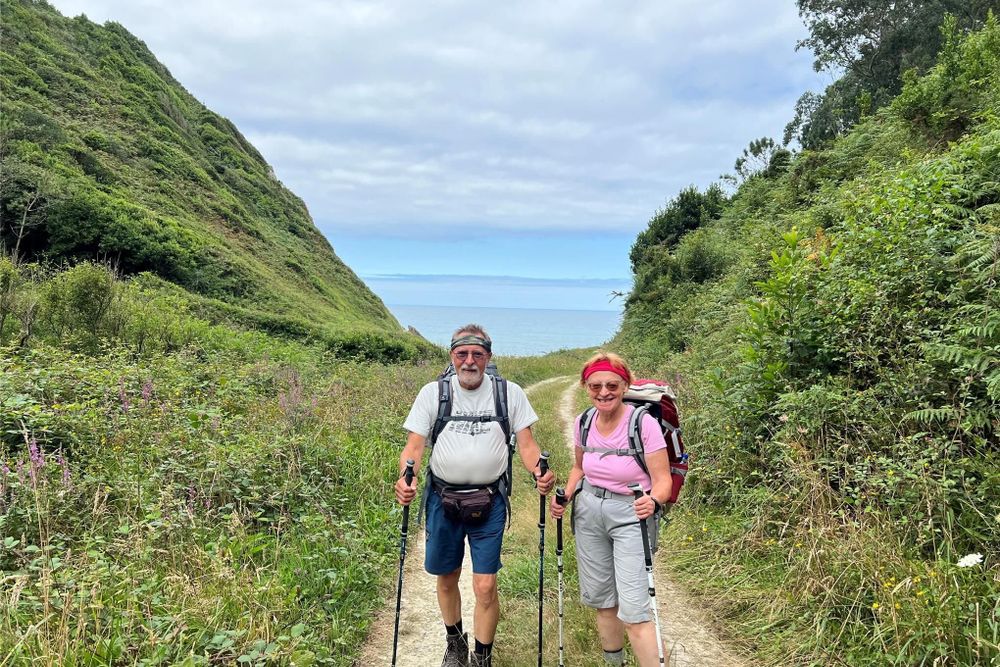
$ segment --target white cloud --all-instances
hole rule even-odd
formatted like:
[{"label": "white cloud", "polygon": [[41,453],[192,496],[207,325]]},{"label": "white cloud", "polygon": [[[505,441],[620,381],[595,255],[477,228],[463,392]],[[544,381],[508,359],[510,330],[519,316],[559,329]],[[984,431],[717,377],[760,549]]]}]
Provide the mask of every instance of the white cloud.
[{"label": "white cloud", "polygon": [[425,2],[170,0],[54,0],[67,16],[85,12],[93,21],[116,20],[146,42],[179,81],[211,109],[233,120],[273,166],[279,178],[306,201],[315,218],[330,221],[326,230],[432,230],[473,223],[482,229],[640,231],[658,206],[691,183],[704,187],[726,171],[749,140],[765,135],[779,137],[800,92],[817,83],[808,54],[793,52],[804,32],[792,1],[753,3],[725,0],[504,2],[429,1]]}]

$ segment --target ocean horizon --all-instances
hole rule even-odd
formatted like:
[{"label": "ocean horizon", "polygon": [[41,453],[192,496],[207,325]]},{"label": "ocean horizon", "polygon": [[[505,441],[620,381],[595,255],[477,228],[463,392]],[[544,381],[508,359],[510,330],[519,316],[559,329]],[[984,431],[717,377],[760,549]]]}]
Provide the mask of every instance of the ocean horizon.
[{"label": "ocean horizon", "polygon": [[403,327],[412,327],[431,342],[447,347],[455,328],[470,323],[476,323],[484,327],[492,339],[494,354],[505,356],[526,356],[541,355],[558,350],[599,346],[614,337],[621,322],[621,312],[610,310],[537,309],[525,308],[394,305],[386,305]]}]

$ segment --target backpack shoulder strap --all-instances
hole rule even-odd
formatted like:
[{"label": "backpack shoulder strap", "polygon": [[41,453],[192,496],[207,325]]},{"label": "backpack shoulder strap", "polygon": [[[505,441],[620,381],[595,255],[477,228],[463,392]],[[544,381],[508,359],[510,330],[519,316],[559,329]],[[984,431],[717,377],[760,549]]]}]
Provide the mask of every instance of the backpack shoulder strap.
[{"label": "backpack shoulder strap", "polygon": [[508,390],[508,383],[506,379],[496,375],[489,375],[493,384],[495,408],[495,416],[503,431],[507,442],[511,441],[511,425],[509,413]]},{"label": "backpack shoulder strap", "polygon": [[432,450],[437,439],[444,428],[446,423],[451,415],[452,406],[451,383],[450,376],[438,378],[438,410],[436,420],[432,428],[430,439],[428,443]]},{"label": "backpack shoulder strap", "polygon": [[590,429],[596,414],[596,408],[591,407],[581,413],[579,422],[580,426],[580,447],[586,451],[586,444]]},{"label": "backpack shoulder strap", "polygon": [[645,462],[644,455],[644,445],[642,441],[641,424],[642,419],[649,411],[646,406],[638,406],[633,411],[630,417],[628,428],[628,435],[631,451],[636,461],[643,471],[648,475],[648,469]]}]

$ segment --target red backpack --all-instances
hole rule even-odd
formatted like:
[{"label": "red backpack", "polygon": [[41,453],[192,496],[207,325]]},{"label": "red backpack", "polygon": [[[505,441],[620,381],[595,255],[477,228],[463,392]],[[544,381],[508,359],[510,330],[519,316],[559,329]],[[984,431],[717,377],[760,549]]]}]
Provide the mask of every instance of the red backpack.
[{"label": "red backpack", "polygon": [[[628,425],[629,449],[612,450],[615,454],[633,456],[644,472],[648,474],[641,437],[641,420],[643,415],[648,413],[658,421],[666,441],[672,482],[672,491],[668,503],[676,503],[688,471],[688,455],[685,451],[682,439],[675,394],[667,383],[650,379],[639,379],[630,385],[623,398],[625,403],[635,406]],[[592,406],[580,416],[580,444],[586,451],[586,440],[597,410]]]}]

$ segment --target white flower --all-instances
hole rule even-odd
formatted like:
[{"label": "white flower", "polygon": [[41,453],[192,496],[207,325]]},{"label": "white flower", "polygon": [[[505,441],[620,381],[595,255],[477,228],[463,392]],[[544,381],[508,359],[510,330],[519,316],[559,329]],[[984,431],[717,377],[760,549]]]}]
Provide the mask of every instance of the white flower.
[{"label": "white flower", "polygon": [[982,562],[983,558],[982,554],[978,553],[972,553],[965,556],[958,561],[957,566],[961,568],[966,568],[975,566]]}]

